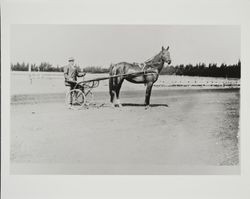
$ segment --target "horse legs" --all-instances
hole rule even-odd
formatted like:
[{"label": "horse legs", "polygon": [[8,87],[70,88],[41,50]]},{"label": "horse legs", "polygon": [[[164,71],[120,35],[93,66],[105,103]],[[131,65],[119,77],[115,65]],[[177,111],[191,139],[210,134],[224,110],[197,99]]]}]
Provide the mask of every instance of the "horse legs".
[{"label": "horse legs", "polygon": [[109,81],[109,86],[110,100],[111,104],[114,106],[113,104],[115,95],[115,89],[116,85],[115,84],[114,86],[115,82],[114,78],[110,78]]},{"label": "horse legs", "polygon": [[117,84],[116,91],[116,97],[117,103],[119,107],[123,107],[122,106],[119,99],[120,90],[124,79],[119,80],[119,83]]},{"label": "horse legs", "polygon": [[147,83],[146,93],[145,98],[145,104],[144,102],[145,106],[149,107],[150,101],[151,92],[153,84],[153,82],[148,82],[150,83]]},{"label": "horse legs", "polygon": [[110,102],[113,103],[114,102],[115,92],[112,90],[110,93]]},{"label": "horse legs", "polygon": [[115,106],[114,103],[114,99],[116,96],[116,103],[117,103],[119,107],[121,107],[120,100],[119,102],[119,97],[120,89],[124,79],[116,77],[114,78],[110,78],[109,86],[110,94],[110,101],[113,107]]}]

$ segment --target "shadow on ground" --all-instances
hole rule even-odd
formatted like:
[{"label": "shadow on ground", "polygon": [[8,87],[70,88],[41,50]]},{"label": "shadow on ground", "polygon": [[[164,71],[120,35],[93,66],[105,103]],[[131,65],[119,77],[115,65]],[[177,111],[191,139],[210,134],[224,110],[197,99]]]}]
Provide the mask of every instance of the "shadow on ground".
[{"label": "shadow on ground", "polygon": [[[144,104],[132,103],[122,103],[122,106],[126,107],[127,106],[143,107],[146,106]],[[148,106],[153,107],[158,107],[163,106],[164,107],[168,107],[168,105],[166,104],[151,104]]]}]

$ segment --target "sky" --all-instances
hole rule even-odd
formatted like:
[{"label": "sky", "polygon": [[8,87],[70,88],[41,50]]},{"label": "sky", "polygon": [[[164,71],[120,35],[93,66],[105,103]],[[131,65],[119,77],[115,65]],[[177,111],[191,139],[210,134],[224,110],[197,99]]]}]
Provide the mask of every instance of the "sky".
[{"label": "sky", "polygon": [[240,58],[240,26],[205,25],[177,25],[84,25],[11,25],[10,46],[11,63],[22,62],[38,64],[42,62],[48,62],[56,66],[63,66],[67,64],[68,58],[73,56],[80,67],[95,66],[109,67],[111,63],[116,63],[124,61],[129,62],[143,62],[160,52],[162,46],[166,47],[169,46],[170,55],[172,60],[172,65],[182,64],[211,63],[222,64],[220,63],[232,64],[236,63]]}]

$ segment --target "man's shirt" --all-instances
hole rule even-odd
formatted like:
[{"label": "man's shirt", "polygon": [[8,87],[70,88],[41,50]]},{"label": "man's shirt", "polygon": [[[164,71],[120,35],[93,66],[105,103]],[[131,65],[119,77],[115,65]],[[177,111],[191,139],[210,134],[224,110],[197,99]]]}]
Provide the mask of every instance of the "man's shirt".
[{"label": "man's shirt", "polygon": [[64,73],[65,81],[77,81],[77,77],[81,77],[85,75],[85,74],[80,72],[78,69],[73,66],[69,65],[66,65],[64,68]]}]

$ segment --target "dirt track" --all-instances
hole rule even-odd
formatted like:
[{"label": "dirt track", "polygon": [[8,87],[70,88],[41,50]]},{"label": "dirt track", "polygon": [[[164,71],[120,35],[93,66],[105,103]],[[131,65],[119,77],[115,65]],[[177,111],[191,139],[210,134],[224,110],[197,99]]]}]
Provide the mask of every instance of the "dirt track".
[{"label": "dirt track", "polygon": [[[152,95],[151,102],[153,106],[146,111],[142,105],[144,96],[143,91],[122,93],[123,108],[112,108],[108,106],[108,97],[102,93],[97,94],[97,105],[88,109],[78,111],[66,109],[62,102],[15,105],[11,105],[11,163],[41,163],[47,164],[51,163],[101,165],[128,165],[132,168],[137,165],[239,165],[239,109],[240,93],[239,89],[219,89],[215,90],[197,90],[155,91]],[[104,106],[98,107],[104,102]]]}]

